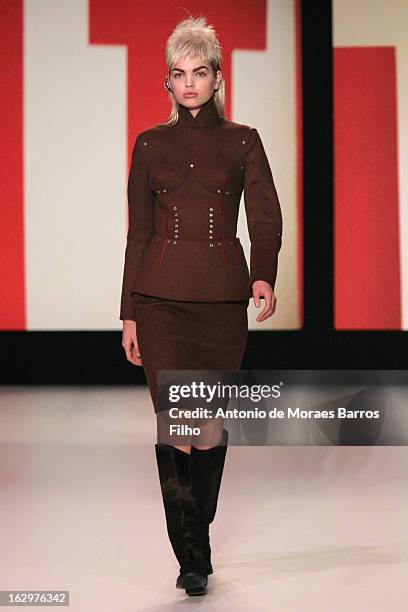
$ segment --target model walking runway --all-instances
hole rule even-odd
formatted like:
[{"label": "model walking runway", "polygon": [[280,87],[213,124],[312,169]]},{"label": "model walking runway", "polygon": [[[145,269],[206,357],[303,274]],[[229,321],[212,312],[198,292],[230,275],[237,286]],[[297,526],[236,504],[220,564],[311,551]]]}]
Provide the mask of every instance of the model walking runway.
[{"label": "model walking runway", "polygon": [[[171,114],[165,122],[143,130],[135,138],[128,184],[129,221],[122,289],[120,318],[123,322],[123,345],[128,361],[144,368],[157,420],[156,458],[169,540],[180,566],[176,587],[185,589],[188,595],[204,595],[212,571],[209,525],[214,521],[228,443],[228,433],[221,418],[205,423],[205,431],[193,441],[187,436],[172,436],[164,402],[158,391],[157,374],[159,370],[238,370],[241,366],[248,335],[247,309],[251,296],[258,306],[261,299],[266,303],[257,319],[261,323],[276,311],[274,289],[282,231],[281,210],[271,171],[260,136],[255,128],[227,120],[224,116],[225,86],[221,66],[221,48],[212,26],[207,25],[205,18],[188,18],[177,25],[167,42],[166,55],[168,70],[164,85],[171,103]],[[236,234],[242,192],[244,197],[251,247],[249,270],[239,238]]]}]

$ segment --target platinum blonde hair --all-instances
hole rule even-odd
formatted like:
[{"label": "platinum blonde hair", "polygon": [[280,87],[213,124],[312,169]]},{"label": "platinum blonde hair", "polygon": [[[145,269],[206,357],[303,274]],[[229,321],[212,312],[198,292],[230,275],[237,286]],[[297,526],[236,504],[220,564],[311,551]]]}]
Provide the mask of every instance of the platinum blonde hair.
[{"label": "platinum blonde hair", "polygon": [[[217,70],[221,70],[220,65],[222,57],[221,47],[217,37],[213,26],[208,24],[204,16],[195,18],[190,15],[188,17],[177,24],[167,41],[166,48],[166,62],[169,72],[168,77],[172,69],[177,63],[181,59],[188,55],[192,57],[198,57],[209,63],[213,70],[215,77]],[[214,93],[214,103],[220,116],[224,116],[225,100],[225,87],[224,78],[222,78],[217,89]],[[169,117],[160,125],[174,125],[178,120],[178,104],[171,90],[167,90],[172,107]]]}]

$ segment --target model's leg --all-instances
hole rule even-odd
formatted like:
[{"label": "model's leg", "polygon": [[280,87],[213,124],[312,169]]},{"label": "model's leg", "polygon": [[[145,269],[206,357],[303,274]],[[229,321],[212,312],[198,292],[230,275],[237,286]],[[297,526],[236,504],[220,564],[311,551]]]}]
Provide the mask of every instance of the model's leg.
[{"label": "model's leg", "polygon": [[205,594],[207,581],[206,568],[202,539],[199,510],[193,489],[192,459],[191,454],[171,445],[156,443],[155,448],[158,469],[169,539],[180,566],[180,573],[177,579],[176,588],[197,589],[193,594]]},{"label": "model's leg", "polygon": [[223,428],[221,441],[215,446],[192,446],[191,454],[193,462],[193,470],[194,492],[199,506],[201,531],[207,568],[207,574],[213,573],[211,561],[211,551],[209,533],[209,526],[214,520],[225,461],[228,441],[228,431]]},{"label": "model's leg", "polygon": [[[236,370],[239,366],[245,347],[248,330],[246,310],[248,303],[204,303],[172,301],[134,294],[134,299],[138,339],[144,368],[156,415],[168,410],[169,404],[165,389],[157,385],[157,371],[162,370],[182,371],[187,370]],[[170,540],[181,560],[189,555],[196,564],[200,556],[204,559],[204,570],[199,570],[206,572],[207,549],[204,557],[203,537],[207,538],[209,522],[213,520],[214,496],[214,487],[205,486],[205,478],[193,484],[193,466],[195,450],[191,446],[206,447],[196,452],[212,455],[220,437],[197,439],[182,435],[183,431],[178,429],[175,436],[168,426],[180,423],[163,415],[160,420],[162,425],[158,433],[156,451]],[[206,502],[205,490],[212,490],[211,505]],[[196,495],[202,491],[198,515]],[[197,594],[192,586],[186,589],[190,595]],[[202,523],[202,507],[207,521]],[[194,556],[194,547],[200,552]],[[161,389],[165,395],[160,396]],[[199,535],[197,539],[197,522]],[[197,582],[203,585],[202,579]]]},{"label": "model's leg", "polygon": [[200,435],[194,436],[192,446],[197,449],[203,450],[207,450],[221,444],[223,440],[223,427],[224,419],[218,418],[217,419],[211,418],[196,421],[195,424],[200,428]]},{"label": "model's leg", "polygon": [[174,447],[186,453],[191,454],[191,445],[189,446],[176,446]]}]

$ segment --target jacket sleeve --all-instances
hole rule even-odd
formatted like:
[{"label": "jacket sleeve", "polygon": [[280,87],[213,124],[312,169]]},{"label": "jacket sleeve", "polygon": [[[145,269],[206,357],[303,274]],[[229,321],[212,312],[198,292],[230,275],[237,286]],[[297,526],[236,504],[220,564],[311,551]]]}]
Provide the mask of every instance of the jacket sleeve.
[{"label": "jacket sleeve", "polygon": [[133,150],[127,188],[128,208],[128,227],[123,276],[120,311],[120,320],[135,320],[131,295],[134,282],[138,274],[141,263],[143,252],[154,232],[154,199],[150,184],[144,141],[144,137],[140,133],[136,138]]},{"label": "jacket sleeve", "polygon": [[245,163],[244,180],[244,199],[249,235],[251,244],[250,255],[250,277],[249,284],[251,289],[254,281],[261,280],[268,282],[274,290],[277,273],[278,254],[282,243],[282,218],[281,209],[270,166],[261,139],[257,130],[253,127],[250,133]]}]

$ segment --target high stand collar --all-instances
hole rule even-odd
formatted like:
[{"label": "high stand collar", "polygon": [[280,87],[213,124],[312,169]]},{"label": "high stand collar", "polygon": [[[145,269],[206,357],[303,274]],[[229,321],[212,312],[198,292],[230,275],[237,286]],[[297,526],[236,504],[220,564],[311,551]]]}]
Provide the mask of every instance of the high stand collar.
[{"label": "high stand collar", "polygon": [[214,101],[214,97],[212,97],[205,103],[204,103],[194,118],[193,116],[188,108],[182,105],[178,105],[178,121],[176,125],[179,126],[194,128],[204,127],[217,125],[221,121],[221,117],[219,115]]}]

